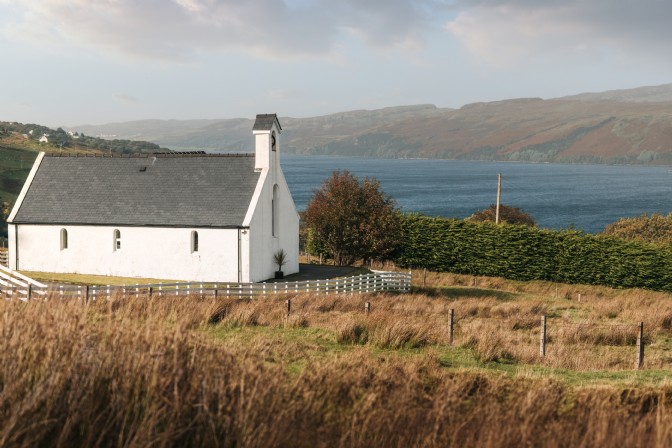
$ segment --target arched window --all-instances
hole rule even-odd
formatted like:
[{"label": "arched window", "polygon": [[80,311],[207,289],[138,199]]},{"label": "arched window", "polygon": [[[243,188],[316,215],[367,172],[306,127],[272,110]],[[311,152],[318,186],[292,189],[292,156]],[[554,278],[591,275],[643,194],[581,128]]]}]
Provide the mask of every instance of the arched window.
[{"label": "arched window", "polygon": [[273,188],[272,207],[272,236],[276,237],[279,236],[279,188],[276,183]]},{"label": "arched window", "polygon": [[121,249],[121,240],[120,231],[116,228],[113,233],[113,250],[116,251]]},{"label": "arched window", "polygon": [[68,234],[66,229],[62,228],[60,232],[60,250],[64,250],[68,248]]},{"label": "arched window", "polygon": [[198,232],[196,231],[192,231],[191,234],[191,251],[192,253],[200,251],[199,250],[199,239]]}]

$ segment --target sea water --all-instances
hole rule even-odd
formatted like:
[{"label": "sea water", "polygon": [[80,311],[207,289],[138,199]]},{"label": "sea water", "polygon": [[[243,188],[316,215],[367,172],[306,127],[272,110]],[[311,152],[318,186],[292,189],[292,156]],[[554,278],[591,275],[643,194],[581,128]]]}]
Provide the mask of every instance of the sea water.
[{"label": "sea water", "polygon": [[495,203],[497,191],[497,174],[502,174],[502,188],[501,203],[519,208],[533,216],[540,227],[557,229],[573,227],[593,234],[602,231],[606,225],[621,218],[656,212],[666,214],[672,210],[672,169],[665,167],[490,162],[412,159],[377,159],[373,158],[283,155],[281,161],[284,172],[298,210],[304,210],[311,197],[334,170],[347,170],[359,178],[370,177],[379,180],[383,191],[395,199],[399,208],[405,212],[417,212],[433,216],[464,218]]}]

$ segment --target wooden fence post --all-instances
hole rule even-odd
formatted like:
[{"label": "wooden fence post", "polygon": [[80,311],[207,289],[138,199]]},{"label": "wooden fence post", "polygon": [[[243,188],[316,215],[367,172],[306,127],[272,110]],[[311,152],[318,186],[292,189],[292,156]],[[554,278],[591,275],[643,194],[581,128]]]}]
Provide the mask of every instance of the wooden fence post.
[{"label": "wooden fence post", "polygon": [[544,357],[546,353],[546,327],[547,319],[546,315],[542,315],[541,319],[540,338],[540,357]]},{"label": "wooden fence post", "polygon": [[644,337],[643,330],[643,322],[640,322],[638,326],[637,347],[636,359],[635,368],[640,370],[643,366],[644,362],[644,344],[643,335]]},{"label": "wooden fence post", "polygon": [[365,302],[365,308],[364,306],[365,311],[365,314],[370,314],[371,308],[371,303],[369,302]]},{"label": "wooden fence post", "polygon": [[30,284],[28,284],[27,295],[27,299],[29,302],[32,298],[32,285]]},{"label": "wooden fence post", "polygon": [[291,299],[287,299],[286,302],[286,306],[287,318],[289,318],[291,313]]},{"label": "wooden fence post", "polygon": [[89,285],[86,285],[85,288],[85,304],[87,304],[89,300]]},{"label": "wooden fence post", "polygon": [[149,288],[148,295],[149,293],[149,298],[151,299],[153,295],[153,287],[150,286]]},{"label": "wooden fence post", "polygon": [[449,309],[448,319],[449,331],[449,345],[453,345],[454,325],[454,309]]}]

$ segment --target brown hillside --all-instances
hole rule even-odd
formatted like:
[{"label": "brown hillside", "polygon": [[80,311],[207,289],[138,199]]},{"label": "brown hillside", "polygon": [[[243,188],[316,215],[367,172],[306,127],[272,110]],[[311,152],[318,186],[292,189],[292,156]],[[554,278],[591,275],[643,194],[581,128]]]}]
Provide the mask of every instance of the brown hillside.
[{"label": "brown hillside", "polygon": [[[459,110],[442,110],[433,117],[411,118],[379,129],[375,132],[406,142],[407,147],[417,148],[416,157],[426,157],[553,162],[672,163],[672,103],[641,103],[586,102],[559,100],[513,100],[500,102],[469,105]],[[361,139],[371,132],[367,130],[355,138]]]},{"label": "brown hillside", "polygon": [[[283,133],[283,150],[288,153],[388,157],[452,158],[478,160],[659,164],[672,164],[672,84],[667,85],[578,95],[559,99],[545,100],[535,98],[471,104],[457,110],[438,108],[432,105],[401,106],[376,110],[360,110],[307,118],[282,117]],[[144,135],[159,135],[152,141],[173,149],[202,149],[214,151],[252,151],[252,141],[249,134],[252,124],[252,119],[203,121],[152,120],[81,128],[89,135],[99,133],[118,134],[120,138],[132,138],[124,131]]]}]

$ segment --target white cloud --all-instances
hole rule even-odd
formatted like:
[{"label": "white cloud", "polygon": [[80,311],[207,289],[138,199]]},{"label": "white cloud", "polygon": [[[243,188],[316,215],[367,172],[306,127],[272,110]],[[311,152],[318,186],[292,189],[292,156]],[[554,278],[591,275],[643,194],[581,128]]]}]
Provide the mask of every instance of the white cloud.
[{"label": "white cloud", "polygon": [[113,95],[113,99],[114,99],[119,102],[130,105],[136,104],[140,101],[138,99],[132,96],[130,96],[125,94],[119,93]]},{"label": "white cloud", "polygon": [[636,2],[625,2],[609,0],[551,0],[547,1],[525,0],[459,0],[456,5],[458,13],[445,27],[454,34],[473,55],[486,62],[498,66],[513,66],[525,61],[560,59],[567,61],[567,57],[589,60],[603,57],[665,59],[672,49],[672,3],[665,0],[640,0]]},{"label": "white cloud", "polygon": [[318,57],[330,53],[346,34],[356,35],[364,44],[381,49],[414,49],[421,45],[439,0],[248,0],[24,0],[20,2],[0,0],[0,5],[13,12],[0,20],[0,31],[14,39],[30,38],[42,42],[101,48],[105,51],[138,57],[173,61],[189,59],[197,52],[212,50],[239,50],[270,58]]}]

